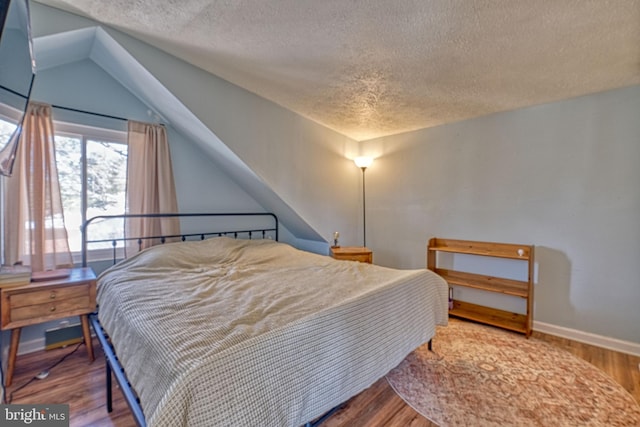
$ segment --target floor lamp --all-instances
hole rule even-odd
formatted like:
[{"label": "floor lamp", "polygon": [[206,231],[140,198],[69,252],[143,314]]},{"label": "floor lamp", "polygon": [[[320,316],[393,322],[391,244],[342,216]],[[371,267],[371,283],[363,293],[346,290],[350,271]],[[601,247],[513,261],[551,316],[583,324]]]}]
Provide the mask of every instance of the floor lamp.
[{"label": "floor lamp", "polygon": [[355,164],[362,170],[362,181],[363,215],[363,246],[366,247],[366,204],[365,199],[366,195],[365,190],[365,171],[372,163],[374,158],[369,157],[362,157],[358,157],[354,159]]}]

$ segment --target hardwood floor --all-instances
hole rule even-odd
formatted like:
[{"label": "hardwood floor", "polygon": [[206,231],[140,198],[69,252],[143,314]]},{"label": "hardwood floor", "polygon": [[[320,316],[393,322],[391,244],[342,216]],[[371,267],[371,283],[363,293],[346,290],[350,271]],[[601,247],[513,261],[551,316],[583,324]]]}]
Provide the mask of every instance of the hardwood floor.
[{"label": "hardwood floor", "polygon": [[[34,380],[22,389],[17,389],[33,378],[36,374],[52,365],[65,355],[71,353],[76,346],[49,351],[36,352],[18,357],[12,386],[7,389],[8,396],[12,396],[12,403],[70,403],[70,425],[75,427],[90,426],[109,426],[126,427],[136,425],[121,394],[114,384],[114,411],[110,414],[105,410],[104,359],[101,351],[96,351],[96,361],[90,364],[87,359],[86,349],[82,344],[77,351],[69,356],[61,363],[51,369],[48,378],[41,380]],[[349,401],[323,423],[322,427],[358,426],[377,427],[432,427],[436,425],[425,419],[402,401],[383,378],[371,387]],[[566,350],[600,368],[621,384],[640,404],[640,357],[633,356],[535,332],[534,336]],[[93,348],[100,348],[96,340]]]},{"label": "hardwood floor", "polygon": [[96,359],[93,363],[89,363],[84,343],[61,363],[51,369],[48,378],[41,380],[34,380],[23,388],[17,391],[41,371],[51,366],[67,354],[72,353],[77,344],[66,348],[32,353],[18,357],[12,386],[7,389],[7,398],[13,398],[9,403],[35,403],[58,404],[68,403],[70,407],[70,425],[75,427],[94,426],[134,427],[136,424],[121,393],[114,386],[114,410],[110,415],[106,409],[106,400],[104,358],[99,342],[95,338],[93,343]]},{"label": "hardwood floor", "polygon": [[554,336],[535,332],[531,336],[545,341],[567,351],[577,357],[581,358],[602,370],[617,382],[630,393],[640,405],[640,357],[630,355]]}]

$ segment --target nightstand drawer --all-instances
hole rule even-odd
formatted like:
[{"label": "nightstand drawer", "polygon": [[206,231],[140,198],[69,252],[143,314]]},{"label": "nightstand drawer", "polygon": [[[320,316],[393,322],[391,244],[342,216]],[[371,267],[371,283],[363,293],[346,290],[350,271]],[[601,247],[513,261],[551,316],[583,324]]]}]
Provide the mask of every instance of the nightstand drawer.
[{"label": "nightstand drawer", "polygon": [[371,263],[372,261],[372,257],[371,253],[366,253],[368,254],[353,254],[343,255],[337,254],[339,255],[333,254],[335,259],[343,260],[360,261],[358,262]]},{"label": "nightstand drawer", "polygon": [[54,300],[45,303],[12,308],[9,316],[11,324],[12,323],[30,320],[37,320],[42,321],[50,317],[57,318],[71,316],[80,312],[85,313],[92,310],[90,298],[87,291],[86,295],[73,298],[68,298],[61,300]]},{"label": "nightstand drawer", "polygon": [[60,302],[66,300],[84,296],[89,297],[90,284],[83,284],[81,285],[67,286],[29,292],[16,293],[9,296],[11,308],[15,310],[16,308],[52,302]]},{"label": "nightstand drawer", "polygon": [[371,250],[365,247],[331,247],[331,255],[334,259],[341,260],[357,261],[365,263],[372,263],[373,254]]}]

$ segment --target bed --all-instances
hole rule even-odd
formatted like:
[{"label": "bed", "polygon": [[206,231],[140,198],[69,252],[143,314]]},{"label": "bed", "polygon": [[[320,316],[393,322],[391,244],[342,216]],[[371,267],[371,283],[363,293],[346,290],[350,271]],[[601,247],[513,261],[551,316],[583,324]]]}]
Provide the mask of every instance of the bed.
[{"label": "bed", "polygon": [[97,297],[100,310],[92,318],[104,348],[114,353],[108,359],[108,367],[125,378],[123,385],[140,425],[165,426],[297,426],[313,420],[367,388],[399,363],[409,352],[434,337],[436,324],[446,324],[448,290],[444,281],[429,270],[397,270],[363,263],[335,260],[329,257],[302,251],[271,239],[237,238],[218,233],[212,237],[153,246],[117,263],[99,276]]}]

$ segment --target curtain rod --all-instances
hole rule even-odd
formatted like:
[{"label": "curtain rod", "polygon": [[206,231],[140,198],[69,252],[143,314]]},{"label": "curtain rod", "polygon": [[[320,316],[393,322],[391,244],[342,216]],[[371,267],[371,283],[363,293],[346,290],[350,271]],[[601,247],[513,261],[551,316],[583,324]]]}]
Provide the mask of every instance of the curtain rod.
[{"label": "curtain rod", "polygon": [[[57,105],[51,105],[52,108],[60,109],[69,111],[74,112],[92,115],[100,117],[112,119],[121,121],[125,121],[127,122],[131,120],[131,119],[100,113],[93,112],[74,108]],[[156,125],[165,126],[165,124],[160,122]]]},{"label": "curtain rod", "polygon": [[15,95],[20,97],[24,99],[27,99],[27,96],[20,93],[3,85],[0,85],[0,88]]},{"label": "curtain rod", "polygon": [[[52,108],[60,109],[78,113],[87,114],[116,120],[123,121],[129,121],[130,119],[125,118],[106,114],[93,112],[74,108],[57,105],[53,104],[55,105],[51,105]],[[28,100],[28,97],[2,85],[0,85],[0,88]],[[159,125],[164,126],[164,123],[158,123]]]},{"label": "curtain rod", "polygon": [[128,121],[129,119],[116,116],[99,113],[83,110],[67,107],[56,105],[51,105],[52,108],[60,109],[79,113],[88,114],[101,117],[113,119],[123,121]]}]

